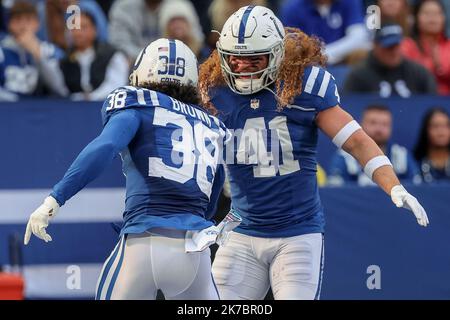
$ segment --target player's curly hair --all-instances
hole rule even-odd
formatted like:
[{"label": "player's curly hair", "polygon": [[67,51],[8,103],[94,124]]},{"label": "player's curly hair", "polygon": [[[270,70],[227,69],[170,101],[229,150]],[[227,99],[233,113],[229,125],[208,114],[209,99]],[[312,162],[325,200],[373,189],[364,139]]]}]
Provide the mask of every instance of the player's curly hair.
[{"label": "player's curly hair", "polygon": [[188,104],[192,104],[199,105],[212,114],[216,114],[216,109],[213,107],[202,106],[199,91],[197,87],[192,85],[180,84],[172,82],[161,83],[155,82],[144,82],[139,86],[147,89],[160,92],[180,101]]},{"label": "player's curly hair", "polygon": [[[278,107],[281,108],[292,103],[295,97],[301,93],[302,87],[302,78],[305,68],[312,65],[323,66],[326,64],[326,56],[322,53],[323,44],[318,38],[309,36],[297,28],[285,27],[286,36],[284,41],[285,47],[285,56],[281,64],[278,76],[275,83],[276,93],[278,97]],[[201,98],[204,105],[210,108],[214,108],[209,96],[209,88],[225,85],[225,81],[220,66],[220,59],[216,49],[214,50],[208,59],[200,66],[199,81],[199,86]]]}]

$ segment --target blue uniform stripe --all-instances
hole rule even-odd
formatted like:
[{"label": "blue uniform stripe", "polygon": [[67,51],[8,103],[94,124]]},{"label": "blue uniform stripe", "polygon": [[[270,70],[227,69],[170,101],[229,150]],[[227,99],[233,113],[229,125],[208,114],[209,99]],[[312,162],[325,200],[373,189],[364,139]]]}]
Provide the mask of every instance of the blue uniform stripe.
[{"label": "blue uniform stripe", "polygon": [[121,255],[118,263],[114,272],[106,294],[105,300],[110,300],[111,298],[112,292],[123,262],[125,246],[126,242],[126,238],[127,236],[125,234],[124,239],[122,245]]},{"label": "blue uniform stripe", "polygon": [[175,40],[171,39],[169,41],[169,70],[168,74],[171,75],[175,75],[175,68],[176,50],[176,45]]},{"label": "blue uniform stripe", "polygon": [[315,81],[312,92],[310,92],[314,95],[319,95],[320,89],[321,86],[324,80],[325,76],[325,72],[323,69],[319,68],[319,72]]},{"label": "blue uniform stripe", "polygon": [[245,30],[249,15],[252,10],[255,6],[251,5],[252,6],[248,6],[244,13],[240,24],[238,38],[238,43],[244,43],[245,34]]},{"label": "blue uniform stripe", "polygon": [[320,298],[321,289],[323,276],[324,260],[324,237],[322,233],[322,247],[321,254],[320,269],[320,273],[319,278],[318,285],[314,299],[315,300],[319,300]]},{"label": "blue uniform stripe", "polygon": [[111,268],[111,267],[115,260],[119,250],[120,246],[121,245],[117,245],[112,257],[109,260],[106,266],[102,275],[101,276],[101,280],[98,287],[96,295],[96,300],[100,300],[100,296],[103,289],[104,284],[106,280],[106,278]]}]

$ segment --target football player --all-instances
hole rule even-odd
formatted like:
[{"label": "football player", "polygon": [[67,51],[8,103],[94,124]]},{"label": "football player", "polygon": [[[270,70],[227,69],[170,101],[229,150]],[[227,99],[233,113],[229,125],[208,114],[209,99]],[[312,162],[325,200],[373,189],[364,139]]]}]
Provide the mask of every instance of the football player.
[{"label": "football player", "polygon": [[263,299],[271,286],[275,299],[319,299],[323,264],[323,251],[324,215],[319,196],[316,175],[317,162],[316,157],[318,128],[330,137],[336,145],[355,157],[364,169],[365,173],[389,195],[396,206],[411,210],[421,227],[429,224],[426,212],[415,198],[405,190],[394,173],[391,163],[376,144],[341,106],[334,77],[322,67],[327,63],[319,41],[294,28],[285,28],[271,10],[261,6],[246,6],[231,15],[224,26],[217,44],[217,49],[200,68],[200,90],[204,103],[217,108],[219,117],[235,135],[227,150],[227,164],[231,189],[232,207],[242,216],[243,222],[230,235],[228,245],[219,248],[213,264],[213,274],[222,299]]},{"label": "football player", "polygon": [[80,154],[41,206],[31,214],[26,230],[24,242],[28,243],[32,234],[47,242],[53,240],[45,230],[50,220],[54,218],[61,206],[94,179],[110,164],[114,157],[120,154],[126,179],[126,207],[119,241],[104,265],[97,284],[96,299],[155,299],[159,288],[164,294],[166,299],[219,299],[212,277],[209,245],[214,242],[222,229],[214,226],[210,219],[223,183],[223,166],[220,162],[224,140],[227,136],[223,123],[199,106],[198,82],[198,65],[195,56],[187,46],[178,40],[158,39],[142,50],[136,61],[130,77],[130,86],[119,87],[108,96],[102,108],[103,130]]}]

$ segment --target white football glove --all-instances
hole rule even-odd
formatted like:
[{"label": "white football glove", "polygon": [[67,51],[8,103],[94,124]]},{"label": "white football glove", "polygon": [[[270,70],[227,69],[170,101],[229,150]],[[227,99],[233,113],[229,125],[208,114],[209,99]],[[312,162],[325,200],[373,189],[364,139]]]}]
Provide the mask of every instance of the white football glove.
[{"label": "white football glove", "polygon": [[206,248],[215,243],[221,246],[225,245],[225,244],[228,239],[228,234],[242,222],[242,218],[232,209],[223,220],[216,226],[211,226],[205,229],[197,231],[187,231],[185,241],[185,252],[196,252],[205,250]]},{"label": "white football glove", "polygon": [[391,198],[395,205],[400,208],[401,207],[405,208],[413,212],[413,213],[417,219],[418,224],[425,227],[429,224],[429,221],[426,212],[416,198],[407,192],[405,188],[401,185],[395,185],[391,190]]},{"label": "white football glove", "polygon": [[192,231],[190,230],[186,232],[185,245],[185,252],[197,252],[205,250],[206,248],[215,243],[218,236],[220,232],[220,230],[217,226],[213,225],[205,229],[197,231]]},{"label": "white football glove", "polygon": [[51,237],[46,231],[46,227],[48,226],[49,222],[57,213],[60,207],[56,200],[52,197],[48,196],[44,201],[42,205],[37,208],[30,216],[26,229],[24,240],[24,244],[26,245],[29,243],[32,233],[37,237],[47,242],[52,241]]}]

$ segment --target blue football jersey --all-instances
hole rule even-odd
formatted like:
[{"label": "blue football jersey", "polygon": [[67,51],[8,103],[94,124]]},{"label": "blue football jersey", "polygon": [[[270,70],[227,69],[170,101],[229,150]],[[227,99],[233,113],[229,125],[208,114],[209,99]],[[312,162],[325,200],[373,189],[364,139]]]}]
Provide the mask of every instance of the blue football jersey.
[{"label": "blue football jersey", "polygon": [[[37,63],[33,58],[31,54],[19,46],[11,36],[8,36],[0,41],[0,87],[5,90],[21,97],[34,94],[38,87],[39,73],[39,67]],[[40,47],[43,60],[51,61],[55,62],[63,56],[63,52],[55,46],[46,42],[41,42]]]},{"label": "blue football jersey", "polygon": [[220,192],[223,181],[223,167],[221,163],[224,140],[227,136],[227,130],[221,122],[198,106],[184,103],[162,93],[142,88],[128,86],[116,89],[107,98],[102,109],[103,124],[106,125],[111,117],[124,110],[132,109],[138,112],[140,124],[134,137],[125,149],[120,152],[123,164],[123,171],[126,178],[126,206],[124,214],[124,225],[121,233],[140,233],[156,227],[186,230],[198,230],[211,226],[210,214]]},{"label": "blue football jersey", "polygon": [[233,208],[242,216],[243,221],[236,231],[253,236],[268,237],[285,237],[324,231],[324,220],[322,207],[319,197],[316,175],[317,162],[316,157],[318,130],[315,120],[317,113],[340,104],[340,99],[333,76],[322,68],[313,66],[306,68],[303,77],[303,89],[301,94],[295,98],[293,104],[279,111],[274,94],[267,90],[263,90],[251,95],[241,95],[233,93],[228,87],[217,88],[211,91],[211,101],[219,111],[218,116],[234,134],[234,138],[227,146],[227,164],[230,182]]}]

